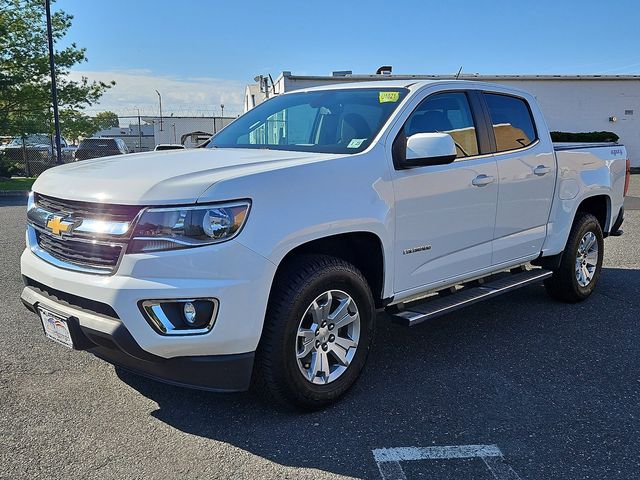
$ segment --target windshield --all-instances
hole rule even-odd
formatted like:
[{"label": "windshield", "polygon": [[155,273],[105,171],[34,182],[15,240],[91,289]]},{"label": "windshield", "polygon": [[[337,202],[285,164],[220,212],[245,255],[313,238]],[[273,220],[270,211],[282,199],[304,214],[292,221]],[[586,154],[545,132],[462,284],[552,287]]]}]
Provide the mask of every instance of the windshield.
[{"label": "windshield", "polygon": [[[27,145],[48,145],[51,143],[51,139],[47,135],[41,134],[34,134],[25,136],[24,143]],[[10,144],[12,146],[21,146],[23,141],[21,137],[17,137],[12,140]]]},{"label": "windshield", "polygon": [[259,105],[236,120],[213,137],[207,146],[209,148],[256,148],[331,153],[357,153],[367,148],[382,126],[407,93],[406,89],[379,88],[381,89],[350,89],[318,91],[289,94],[275,97]]}]

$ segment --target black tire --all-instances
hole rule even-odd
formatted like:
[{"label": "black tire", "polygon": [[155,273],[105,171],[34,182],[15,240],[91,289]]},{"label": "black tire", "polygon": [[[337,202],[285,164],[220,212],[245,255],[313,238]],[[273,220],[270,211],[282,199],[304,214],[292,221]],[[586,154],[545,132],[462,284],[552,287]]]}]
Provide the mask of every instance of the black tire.
[{"label": "black tire", "polygon": [[[375,325],[375,309],[373,297],[367,282],[361,272],[350,263],[334,257],[323,255],[300,255],[290,259],[279,271],[272,287],[261,340],[257,349],[254,373],[254,387],[270,399],[286,406],[306,410],[316,410],[327,406],[337,400],[355,383],[363,368],[374,337]],[[360,333],[356,352],[346,370],[336,379],[326,384],[318,385],[310,382],[299,369],[296,357],[297,332],[301,320],[310,304],[320,295],[329,290],[340,290],[347,293],[356,304],[360,315]]]},{"label": "black tire", "polygon": [[[604,239],[601,227],[597,219],[591,214],[579,212],[575,219],[559,266],[551,277],[543,282],[549,295],[557,300],[568,303],[574,303],[582,301],[589,297],[595,288],[601,272],[604,249]],[[581,240],[588,232],[592,232],[596,238],[598,249],[598,257],[595,271],[591,280],[586,286],[580,286],[576,274],[576,260],[578,253],[578,248]]]}]

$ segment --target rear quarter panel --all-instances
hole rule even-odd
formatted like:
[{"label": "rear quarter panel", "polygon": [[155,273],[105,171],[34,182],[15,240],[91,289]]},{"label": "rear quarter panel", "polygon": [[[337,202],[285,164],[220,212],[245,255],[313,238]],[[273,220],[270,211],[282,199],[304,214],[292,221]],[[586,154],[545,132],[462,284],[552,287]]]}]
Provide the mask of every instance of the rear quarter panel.
[{"label": "rear quarter panel", "polygon": [[587,198],[604,194],[608,199],[608,208],[605,232],[609,231],[623,204],[627,154],[624,145],[590,145],[571,146],[564,144],[555,144],[558,167],[558,173],[553,203],[548,226],[548,234],[543,249],[543,256],[553,255],[562,252],[567,240],[579,205]]}]

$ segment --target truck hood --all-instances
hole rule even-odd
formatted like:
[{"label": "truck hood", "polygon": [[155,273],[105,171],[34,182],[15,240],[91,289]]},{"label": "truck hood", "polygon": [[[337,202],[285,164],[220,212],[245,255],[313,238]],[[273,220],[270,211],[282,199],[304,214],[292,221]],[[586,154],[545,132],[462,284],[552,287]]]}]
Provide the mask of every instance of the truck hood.
[{"label": "truck hood", "polygon": [[80,201],[137,205],[153,205],[194,203],[213,184],[231,178],[339,157],[339,155],[271,150],[199,148],[191,150],[177,150],[121,155],[71,163],[47,170],[35,182],[33,190],[42,194],[64,199]]}]

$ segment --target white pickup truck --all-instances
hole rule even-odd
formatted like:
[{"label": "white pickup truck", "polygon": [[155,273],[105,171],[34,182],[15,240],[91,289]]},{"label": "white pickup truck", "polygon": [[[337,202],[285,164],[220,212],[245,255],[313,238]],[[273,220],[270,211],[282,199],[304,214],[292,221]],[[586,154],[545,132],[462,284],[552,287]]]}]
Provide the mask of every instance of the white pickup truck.
[{"label": "white pickup truck", "polygon": [[630,168],[625,149],[619,144],[553,146],[541,112],[531,94],[502,86],[464,81],[379,81],[308,89],[278,96],[251,110],[213,137],[205,148],[110,157],[61,166],[44,172],[35,183],[28,204],[27,247],[21,258],[24,304],[41,318],[45,334],[63,345],[87,351],[126,369],[173,384],[218,391],[244,391],[253,382],[273,399],[304,409],[320,408],[336,400],[352,386],[361,372],[374,338],[376,310],[385,309],[396,322],[410,326],[522,286],[542,281],[553,298],[570,303],[586,299],[595,288],[601,269],[605,237],[619,235]]}]

